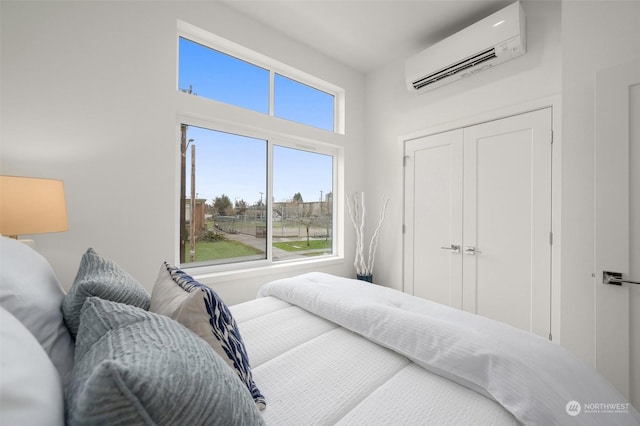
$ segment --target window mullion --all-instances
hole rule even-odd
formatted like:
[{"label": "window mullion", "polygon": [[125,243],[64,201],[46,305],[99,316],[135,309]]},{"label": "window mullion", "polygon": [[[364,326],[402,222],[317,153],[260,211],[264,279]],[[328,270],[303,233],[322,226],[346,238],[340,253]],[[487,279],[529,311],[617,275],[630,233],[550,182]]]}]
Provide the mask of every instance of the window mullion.
[{"label": "window mullion", "polygon": [[267,241],[266,256],[268,261],[273,262],[273,143],[271,140],[267,140],[267,192],[265,202],[265,207],[267,215],[267,233],[266,237]]},{"label": "window mullion", "polygon": [[275,104],[275,72],[272,70],[270,70],[270,74],[269,93],[269,115],[271,116],[275,116],[274,106]]}]

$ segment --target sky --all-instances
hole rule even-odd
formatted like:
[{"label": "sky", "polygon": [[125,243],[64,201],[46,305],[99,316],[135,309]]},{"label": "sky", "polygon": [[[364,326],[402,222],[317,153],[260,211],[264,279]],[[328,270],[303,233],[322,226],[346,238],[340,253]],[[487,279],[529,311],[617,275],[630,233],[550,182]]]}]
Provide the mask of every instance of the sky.
[{"label": "sky", "polygon": [[[196,145],[196,192],[198,198],[206,198],[209,204],[215,197],[226,194],[234,204],[237,199],[244,199],[250,206],[260,200],[266,201],[267,145],[266,140],[231,134],[192,126],[187,128],[187,139],[193,139],[187,149],[187,197],[190,197],[191,145]],[[273,189],[274,193],[272,198],[275,202],[290,200],[296,192],[300,192],[304,201],[320,201],[321,191],[323,196],[332,191],[332,181],[333,173],[331,156],[275,145],[273,155],[274,166]]]},{"label": "sky", "polygon": [[[216,197],[226,194],[232,202],[242,199],[251,205],[261,200],[266,202],[267,144],[265,140],[189,126],[187,130],[187,140],[193,139],[186,152],[187,166],[187,197],[190,197],[191,145],[196,146],[196,192],[198,198],[205,198],[209,204]],[[194,94],[267,114],[269,113],[269,72],[263,69],[181,38],[180,43],[179,86],[182,91],[191,89]],[[304,201],[318,201],[332,190],[332,156],[274,145],[273,155],[274,169],[272,200],[276,202],[290,200],[296,192],[300,192]],[[281,76],[275,75],[274,115],[279,117],[333,131],[333,96]]]}]

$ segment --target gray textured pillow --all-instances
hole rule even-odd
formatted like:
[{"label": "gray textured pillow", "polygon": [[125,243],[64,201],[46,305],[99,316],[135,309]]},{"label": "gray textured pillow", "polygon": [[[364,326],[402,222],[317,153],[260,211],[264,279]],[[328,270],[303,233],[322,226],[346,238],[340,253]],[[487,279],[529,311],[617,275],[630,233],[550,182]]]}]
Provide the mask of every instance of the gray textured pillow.
[{"label": "gray textured pillow", "polygon": [[160,425],[260,425],[264,423],[247,389],[235,374],[207,344],[183,326],[167,317],[142,310],[142,309],[93,297],[88,299],[82,309],[81,320],[76,342],[76,359],[71,383],[66,395],[67,425],[130,425],[135,424]]},{"label": "gray textured pillow", "polygon": [[148,310],[150,303],[150,295],[145,288],[130,275],[119,267],[116,263],[99,255],[90,247],[81,258],[79,269],[73,284],[62,302],[62,311],[65,322],[71,334],[75,337],[79,326],[81,309],[86,299],[93,296],[112,301],[128,304]]}]

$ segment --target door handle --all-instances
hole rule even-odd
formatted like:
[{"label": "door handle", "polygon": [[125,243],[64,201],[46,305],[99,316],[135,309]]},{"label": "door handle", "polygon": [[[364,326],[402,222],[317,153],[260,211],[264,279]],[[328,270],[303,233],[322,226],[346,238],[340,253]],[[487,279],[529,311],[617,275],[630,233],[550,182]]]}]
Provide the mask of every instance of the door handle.
[{"label": "door handle", "polygon": [[458,245],[453,245],[453,244],[448,247],[440,247],[440,248],[445,250],[449,250],[453,253],[459,253],[460,251],[460,246]]},{"label": "door handle", "polygon": [[618,272],[603,271],[603,283],[605,284],[616,285],[620,286],[624,283],[633,284],[640,284],[640,282],[628,280],[622,280],[622,274]]},{"label": "door handle", "polygon": [[464,253],[468,255],[474,255],[478,253],[482,253],[482,252],[478,250],[473,246],[465,246]]}]

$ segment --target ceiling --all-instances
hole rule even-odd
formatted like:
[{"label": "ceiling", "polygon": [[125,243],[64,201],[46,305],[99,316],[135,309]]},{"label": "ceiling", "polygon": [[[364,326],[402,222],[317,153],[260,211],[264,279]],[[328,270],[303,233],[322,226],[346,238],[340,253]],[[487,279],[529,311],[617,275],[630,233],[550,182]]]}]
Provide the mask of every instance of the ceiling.
[{"label": "ceiling", "polygon": [[355,0],[222,0],[232,8],[338,61],[364,73],[378,69],[390,61],[407,57],[510,4],[511,0]]}]

